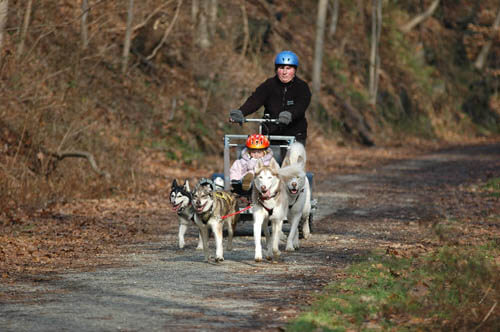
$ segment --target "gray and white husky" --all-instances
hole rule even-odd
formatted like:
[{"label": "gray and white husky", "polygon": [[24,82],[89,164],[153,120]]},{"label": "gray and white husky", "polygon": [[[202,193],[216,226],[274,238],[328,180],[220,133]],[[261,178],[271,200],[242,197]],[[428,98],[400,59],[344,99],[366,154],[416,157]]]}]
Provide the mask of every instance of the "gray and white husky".
[{"label": "gray and white husky", "polygon": [[[253,212],[253,221],[254,219],[253,231],[255,246],[255,261],[258,262],[262,261],[262,255],[261,232],[263,229],[266,239],[266,243],[267,249],[266,258],[276,260],[280,257],[279,244],[280,236],[282,233],[283,220],[286,219],[288,211],[288,196],[285,182],[281,179],[279,174],[280,166],[273,158],[267,167],[261,160],[258,161],[255,170],[255,174],[252,192]],[[271,221],[272,231],[270,235],[268,225]]]},{"label": "gray and white husky", "polygon": [[215,261],[220,262],[224,260],[223,253],[223,231],[224,223],[227,223],[228,239],[227,250],[232,250],[232,240],[237,221],[239,220],[239,215],[236,214],[237,210],[237,202],[235,197],[229,192],[218,190],[212,190],[207,186],[203,186],[197,185],[193,191],[192,202],[195,212],[195,224],[199,227],[205,256],[205,261],[209,261],[210,257],[209,253],[208,234],[210,228],[214,235],[216,247],[216,252]]},{"label": "gray and white husky", "polygon": [[306,239],[310,237],[309,218],[311,211],[311,191],[309,181],[305,171],[306,159],[306,152],[304,146],[299,142],[295,142],[290,146],[280,169],[280,175],[286,186],[286,194],[288,198],[288,208],[287,219],[291,227],[288,235],[286,247],[286,251],[293,251],[299,247],[299,233],[298,231],[299,225],[302,225],[303,234]]},{"label": "gray and white husky", "polygon": [[[183,185],[178,184],[175,178],[172,183],[170,195],[170,202],[172,206],[173,211],[177,213],[179,223],[178,238],[178,244],[180,249],[184,248],[185,244],[185,235],[186,231],[190,225],[195,224],[194,218],[195,212],[194,208],[192,206],[192,195],[190,189],[188,180],[185,181]],[[197,249],[203,249],[201,234],[200,233],[198,242]]]}]

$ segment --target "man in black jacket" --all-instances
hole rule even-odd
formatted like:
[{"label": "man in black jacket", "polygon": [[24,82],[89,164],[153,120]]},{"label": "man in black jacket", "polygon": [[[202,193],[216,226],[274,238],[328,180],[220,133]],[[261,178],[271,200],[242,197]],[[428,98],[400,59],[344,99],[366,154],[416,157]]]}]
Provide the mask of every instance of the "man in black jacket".
[{"label": "man in black jacket", "polygon": [[268,79],[258,86],[256,90],[252,94],[239,109],[230,111],[230,121],[242,123],[244,121],[244,117],[255,112],[262,106],[264,106],[264,114],[268,114],[272,118],[279,120],[279,124],[268,124],[269,131],[262,134],[273,135],[278,135],[295,136],[297,141],[306,144],[307,132],[307,121],[305,115],[306,110],[309,105],[311,98],[311,93],[307,83],[295,75],[299,62],[297,55],[291,51],[282,51],[275,57],[275,67],[276,75]]}]

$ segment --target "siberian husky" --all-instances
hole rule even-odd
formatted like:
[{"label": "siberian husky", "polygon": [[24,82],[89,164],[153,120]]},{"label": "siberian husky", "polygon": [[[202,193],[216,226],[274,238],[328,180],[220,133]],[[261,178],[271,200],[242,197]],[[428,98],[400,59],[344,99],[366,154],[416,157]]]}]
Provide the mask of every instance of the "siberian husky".
[{"label": "siberian husky", "polygon": [[309,221],[309,216],[311,212],[311,194],[309,180],[305,173],[306,157],[305,147],[300,142],[296,142],[291,145],[283,162],[280,171],[281,178],[286,184],[286,194],[288,198],[288,208],[287,219],[291,227],[288,235],[286,247],[286,251],[293,251],[299,247],[299,233],[298,231],[299,225],[302,225],[303,234],[306,239],[310,236]]},{"label": "siberian husky", "polygon": [[[280,236],[282,233],[283,220],[287,217],[288,207],[288,197],[286,193],[286,185],[281,179],[279,173],[280,166],[273,158],[269,165],[265,166],[261,160],[258,161],[255,170],[255,174],[252,192],[253,212],[254,225],[253,226],[253,232],[255,244],[255,261],[258,262],[262,261],[262,255],[261,232],[263,228],[266,239],[266,243],[267,249],[266,258],[271,259],[276,260],[280,257],[279,244]],[[270,220],[272,227],[272,235],[269,234],[268,225]]]},{"label": "siberian husky", "polygon": [[192,204],[195,211],[195,222],[199,228],[202,240],[206,262],[210,257],[209,253],[208,234],[210,228],[214,235],[216,246],[216,254],[215,261],[220,262],[224,260],[223,253],[223,229],[224,223],[227,223],[228,239],[227,250],[232,250],[232,241],[235,228],[239,217],[236,213],[237,209],[237,203],[235,197],[230,193],[225,191],[219,190],[212,191],[208,186],[201,186],[197,185],[193,193],[193,199]]},{"label": "siberian husky", "polygon": [[[191,202],[192,198],[188,180],[186,180],[183,185],[179,185],[175,178],[172,183],[170,195],[170,202],[172,206],[173,211],[177,213],[179,223],[178,238],[178,244],[180,249],[184,248],[185,244],[185,234],[187,229],[190,224],[194,224],[194,218],[195,212],[192,206]],[[199,237],[197,249],[202,249],[202,239],[200,234]]]}]

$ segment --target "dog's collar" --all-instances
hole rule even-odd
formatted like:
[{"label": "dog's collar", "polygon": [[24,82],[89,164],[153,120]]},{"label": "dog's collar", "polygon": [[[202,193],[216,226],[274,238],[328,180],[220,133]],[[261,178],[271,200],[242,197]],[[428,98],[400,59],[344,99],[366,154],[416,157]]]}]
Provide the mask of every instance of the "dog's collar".
[{"label": "dog's collar", "polygon": [[177,210],[177,215],[179,216],[184,215],[190,220],[194,222],[195,221],[194,216],[195,216],[195,212],[194,208],[190,205],[180,208]]}]

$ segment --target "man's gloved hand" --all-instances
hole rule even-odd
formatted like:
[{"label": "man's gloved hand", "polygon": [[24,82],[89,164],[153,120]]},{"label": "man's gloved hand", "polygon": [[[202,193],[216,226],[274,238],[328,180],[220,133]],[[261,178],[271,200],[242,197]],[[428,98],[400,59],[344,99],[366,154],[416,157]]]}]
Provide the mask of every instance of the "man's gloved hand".
[{"label": "man's gloved hand", "polygon": [[231,110],[230,113],[230,121],[242,124],[244,121],[244,117],[242,111],[238,109],[239,110]]},{"label": "man's gloved hand", "polygon": [[279,115],[278,119],[280,124],[282,124],[287,125],[291,123],[292,119],[292,115],[291,113],[287,111],[282,111],[284,112],[279,113]]}]

